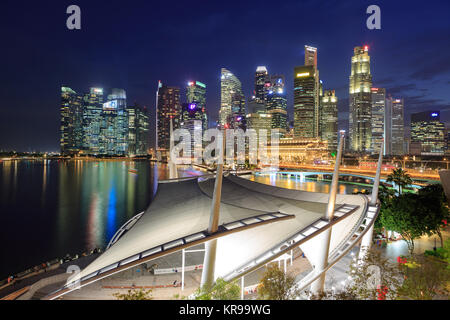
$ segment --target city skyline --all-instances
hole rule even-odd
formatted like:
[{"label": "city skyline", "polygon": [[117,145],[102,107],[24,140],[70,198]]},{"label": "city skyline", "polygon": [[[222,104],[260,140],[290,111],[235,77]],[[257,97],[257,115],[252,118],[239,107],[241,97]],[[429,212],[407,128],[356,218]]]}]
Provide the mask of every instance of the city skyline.
[{"label": "city skyline", "polygon": [[[82,29],[78,34],[55,26],[64,16],[57,18],[62,5],[46,9],[49,22],[37,26],[35,39],[29,39],[27,23],[16,31],[16,39],[27,39],[30,43],[19,43],[15,48],[9,47],[2,54],[10,63],[6,66],[2,83],[3,101],[0,135],[10,137],[0,141],[0,149],[33,150],[57,150],[59,119],[57,111],[59,104],[59,89],[64,83],[76,88],[97,87],[109,88],[120,87],[127,91],[130,104],[137,102],[151,110],[150,119],[154,119],[154,94],[158,79],[170,85],[183,87],[187,80],[196,79],[208,85],[207,106],[209,119],[217,119],[220,102],[220,68],[225,67],[241,80],[244,94],[248,100],[254,86],[254,72],[258,66],[264,65],[274,74],[285,74],[289,116],[292,121],[293,95],[293,68],[304,63],[304,44],[318,47],[319,53],[318,62],[325,88],[335,89],[338,98],[339,129],[345,129],[348,117],[348,79],[352,49],[359,45],[369,45],[372,62],[373,86],[383,88],[394,97],[404,98],[405,110],[405,128],[409,128],[410,114],[428,110],[440,110],[443,123],[450,120],[450,104],[448,74],[450,66],[444,55],[436,54],[450,50],[446,36],[448,32],[444,17],[448,4],[439,4],[440,10],[411,5],[406,7],[399,3],[380,2],[384,11],[382,31],[371,31],[365,28],[365,11],[368,2],[355,5],[345,2],[324,1],[319,6],[309,2],[300,4],[292,2],[283,3],[279,9],[271,10],[275,27],[270,30],[259,30],[253,24],[257,14],[269,13],[263,9],[253,10],[256,3],[234,4],[238,11],[215,4],[202,6],[195,4],[184,13],[177,9],[164,24],[156,16],[150,27],[139,21],[131,27],[119,22],[107,28],[121,28],[116,34],[103,26],[103,19],[93,20],[96,15],[117,16],[117,3],[113,2],[111,8],[82,2],[80,5],[86,13]],[[299,22],[305,32],[298,34],[290,30],[294,15],[304,9],[317,10],[318,29],[307,28],[312,18]],[[174,45],[181,46],[196,38],[201,44],[198,50],[169,53]],[[46,29],[55,27],[55,40],[70,38],[58,48],[42,38]],[[195,9],[204,19],[189,21],[189,27],[180,22],[174,23],[181,15],[187,14]],[[23,52],[27,52],[32,45],[41,61],[39,67],[31,67]],[[143,3],[120,12],[126,23],[147,5]],[[426,23],[419,25],[409,24],[408,19],[419,12]],[[4,30],[17,29],[16,22],[6,17]],[[162,4],[151,8],[150,16],[164,12],[165,8]],[[246,40],[248,50],[235,50],[230,48]],[[244,29],[239,38],[232,38],[234,28]],[[320,10],[325,4],[333,4],[334,12]],[[161,41],[158,30],[163,30],[170,40]],[[116,38],[125,46],[111,46],[111,38]],[[225,23],[231,15],[236,22],[234,27]],[[151,26],[156,38],[144,36]],[[8,4],[11,11],[18,12],[19,8],[12,4]],[[183,27],[187,28],[182,39],[178,33]],[[92,46],[96,38],[94,34],[99,34],[98,46]],[[43,8],[36,8],[35,14],[43,13]],[[138,26],[143,32],[132,34]],[[23,95],[23,92],[34,92],[32,96]],[[173,28],[164,29],[169,22]],[[395,35],[387,30],[396,29]],[[87,48],[86,52],[80,50],[83,46]],[[345,25],[341,20],[345,14]],[[336,24],[343,25],[335,29]]]}]

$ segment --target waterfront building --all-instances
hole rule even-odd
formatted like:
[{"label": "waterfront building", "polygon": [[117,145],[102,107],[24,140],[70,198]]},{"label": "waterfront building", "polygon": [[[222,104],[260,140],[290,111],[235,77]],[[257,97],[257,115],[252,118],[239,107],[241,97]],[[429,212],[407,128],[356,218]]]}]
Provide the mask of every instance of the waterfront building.
[{"label": "waterfront building", "polygon": [[219,112],[219,128],[240,128],[245,129],[245,98],[242,89],[241,81],[233,74],[228,70],[222,67],[221,72],[221,106]]},{"label": "waterfront building", "polygon": [[420,149],[420,155],[428,156],[433,155],[440,156],[444,155],[446,146],[445,133],[445,124],[440,121],[440,111],[424,111],[426,112],[415,113],[411,115],[411,144],[416,143]]},{"label": "waterfront building", "polygon": [[113,89],[113,93],[109,95],[107,102],[103,103],[103,108],[101,114],[100,134],[99,137],[98,154],[123,156],[127,154],[128,150],[128,115],[126,109],[126,94],[124,89]]},{"label": "waterfront building", "polygon": [[[371,128],[372,132],[371,141],[371,147],[370,149],[372,153],[377,154],[380,152],[380,147],[382,142],[385,135],[385,125],[384,127],[385,119],[386,97],[386,89],[382,88],[371,88],[371,100],[372,104],[371,117]],[[385,155],[386,154],[384,149],[383,151]]]},{"label": "waterfront building", "polygon": [[75,91],[68,87],[62,87],[61,90],[60,124],[60,148],[62,154],[76,154],[83,148],[83,100],[82,95],[77,94]]},{"label": "waterfront building", "polygon": [[289,164],[298,164],[302,163],[307,164],[312,164],[316,161],[320,161],[329,158],[328,143],[318,138],[293,138],[280,138],[278,145],[272,146],[269,139],[268,142],[267,153],[271,155],[272,148],[278,148],[280,163]]},{"label": "waterfront building", "polygon": [[325,90],[321,98],[320,117],[320,131],[322,140],[327,141],[329,150],[331,152],[336,152],[338,144],[338,110],[337,106],[338,100],[335,93],[335,90]]},{"label": "waterfront building", "polygon": [[180,90],[178,87],[168,86],[159,81],[158,83],[156,113],[156,149],[166,157],[170,147],[170,123],[172,118],[173,124],[173,128],[175,129],[179,127],[179,120],[181,111],[180,94]]},{"label": "waterfront building", "polygon": [[367,45],[363,47],[358,46],[354,48],[354,54],[352,58],[349,92],[350,93],[349,114],[349,127],[351,150],[358,152],[365,153],[370,151],[372,140],[371,118],[372,104],[371,94],[372,82],[372,77],[370,69],[370,57],[368,53],[369,49]]}]

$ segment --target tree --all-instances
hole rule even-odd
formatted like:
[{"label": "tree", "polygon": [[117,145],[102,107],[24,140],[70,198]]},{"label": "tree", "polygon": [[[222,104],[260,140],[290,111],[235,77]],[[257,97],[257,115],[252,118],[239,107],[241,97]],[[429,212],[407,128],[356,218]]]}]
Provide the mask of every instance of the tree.
[{"label": "tree", "polygon": [[351,264],[349,270],[350,281],[342,291],[337,296],[338,300],[344,297],[352,297],[358,300],[392,300],[397,298],[397,291],[401,284],[402,277],[401,270],[397,264],[382,256],[380,251],[375,248],[371,248],[366,254],[364,258],[359,261],[355,258]]},{"label": "tree", "polygon": [[437,259],[433,257],[429,257],[422,255],[415,255],[410,257],[408,263],[403,264],[402,266],[404,277],[403,284],[399,290],[399,293],[402,298],[417,300],[430,300],[439,296],[439,295],[448,297],[449,293],[446,288],[450,280],[450,271],[446,262]]},{"label": "tree", "polygon": [[237,281],[228,282],[221,278],[218,278],[212,288],[209,288],[205,285],[199,288],[194,294],[195,300],[240,300],[240,295],[241,289],[237,282]]},{"label": "tree", "polygon": [[292,300],[300,295],[300,291],[296,289],[295,277],[289,274],[284,273],[276,264],[272,264],[267,267],[262,279],[259,285],[257,290],[259,298],[265,300]]},{"label": "tree", "polygon": [[399,194],[403,194],[402,193],[403,188],[411,184],[412,184],[412,180],[410,176],[405,172],[408,172],[404,170],[401,168],[397,168],[399,169],[394,169],[391,174],[389,174],[386,181],[395,183],[398,187]]},{"label": "tree", "polygon": [[119,300],[151,300],[153,299],[151,295],[152,291],[153,290],[143,290],[142,288],[138,290],[132,289],[134,290],[128,290],[128,293],[124,294],[118,293],[114,293],[113,296],[114,296]]},{"label": "tree", "polygon": [[428,204],[421,202],[424,200],[415,194],[403,194],[397,197],[394,197],[384,209],[380,218],[381,219],[381,223],[385,229],[399,233],[407,244],[410,253],[412,254],[414,250],[414,240],[426,234],[430,235],[432,234],[431,229],[427,226],[428,220],[427,215],[429,210],[427,208]]},{"label": "tree", "polygon": [[447,201],[444,190],[441,184],[431,184],[419,190],[418,195],[420,198],[420,203],[426,204],[423,209],[424,217],[426,225],[428,228],[429,232],[436,234],[439,236],[442,248],[444,246],[444,242],[442,234],[441,229],[446,223],[450,217],[449,213],[449,209],[447,205]]},{"label": "tree", "polygon": [[[382,216],[383,212],[388,206],[390,202],[395,196],[395,191],[392,190],[387,187],[383,184],[381,184],[379,188],[378,194],[378,198],[380,201],[380,211],[375,221],[374,228],[377,234],[378,233],[382,233],[383,226],[382,221]],[[387,230],[385,230],[386,232],[386,239],[387,237]]]}]

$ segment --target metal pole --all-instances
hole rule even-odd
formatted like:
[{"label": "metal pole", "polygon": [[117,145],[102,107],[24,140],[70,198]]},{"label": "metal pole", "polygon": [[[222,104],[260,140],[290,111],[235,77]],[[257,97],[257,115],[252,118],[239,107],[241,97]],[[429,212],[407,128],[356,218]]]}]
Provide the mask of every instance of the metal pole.
[{"label": "metal pole", "polygon": [[181,284],[182,286],[181,290],[184,291],[185,281],[185,249],[182,249],[182,279]]},{"label": "metal pole", "polygon": [[[383,158],[383,152],[382,152],[384,144],[384,140],[383,139],[381,146],[377,167],[376,175],[374,181],[371,198],[369,204],[371,206],[376,206],[378,198],[378,194],[381,175],[381,171]],[[372,244],[373,235],[374,229],[374,223],[372,225],[363,237],[361,241],[359,254],[358,256],[359,262],[360,264],[370,248]]]},{"label": "metal pole", "polygon": [[[221,190],[222,190],[223,172],[224,153],[225,145],[225,137],[222,133],[222,147],[219,152],[219,157],[217,166],[215,183],[209,224],[208,233],[212,234],[217,232],[220,214]],[[211,288],[214,284],[217,243],[217,239],[206,242],[205,247],[205,252],[201,283],[201,287],[205,286]]]},{"label": "metal pole", "polygon": [[[317,236],[318,247],[317,249],[320,253],[317,259],[317,262],[314,267],[315,271],[315,274],[321,274],[320,277],[311,284],[311,290],[312,294],[319,294],[323,292],[325,283],[325,278],[326,274],[322,271],[328,266],[328,260],[329,250],[331,235],[332,228],[328,228],[328,229]],[[337,155],[333,174],[326,214],[326,218],[328,221],[332,221],[334,214],[335,205],[337,194],[338,189],[339,173],[339,169],[342,156],[343,147],[344,139],[344,134],[345,133],[341,132]]]},{"label": "metal pole", "polygon": [[172,157],[171,153],[174,147],[173,132],[173,121],[171,117],[170,122],[170,140],[169,159],[168,163],[169,167],[169,179],[174,179],[178,178],[178,176],[177,167],[172,158]]}]

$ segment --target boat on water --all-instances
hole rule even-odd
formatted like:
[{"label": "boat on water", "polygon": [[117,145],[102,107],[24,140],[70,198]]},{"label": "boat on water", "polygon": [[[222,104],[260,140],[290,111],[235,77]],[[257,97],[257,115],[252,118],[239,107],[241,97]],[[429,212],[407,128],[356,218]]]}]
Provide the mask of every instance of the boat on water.
[{"label": "boat on water", "polygon": [[137,170],[133,169],[131,169],[127,170],[131,173],[137,174],[139,172]]}]

